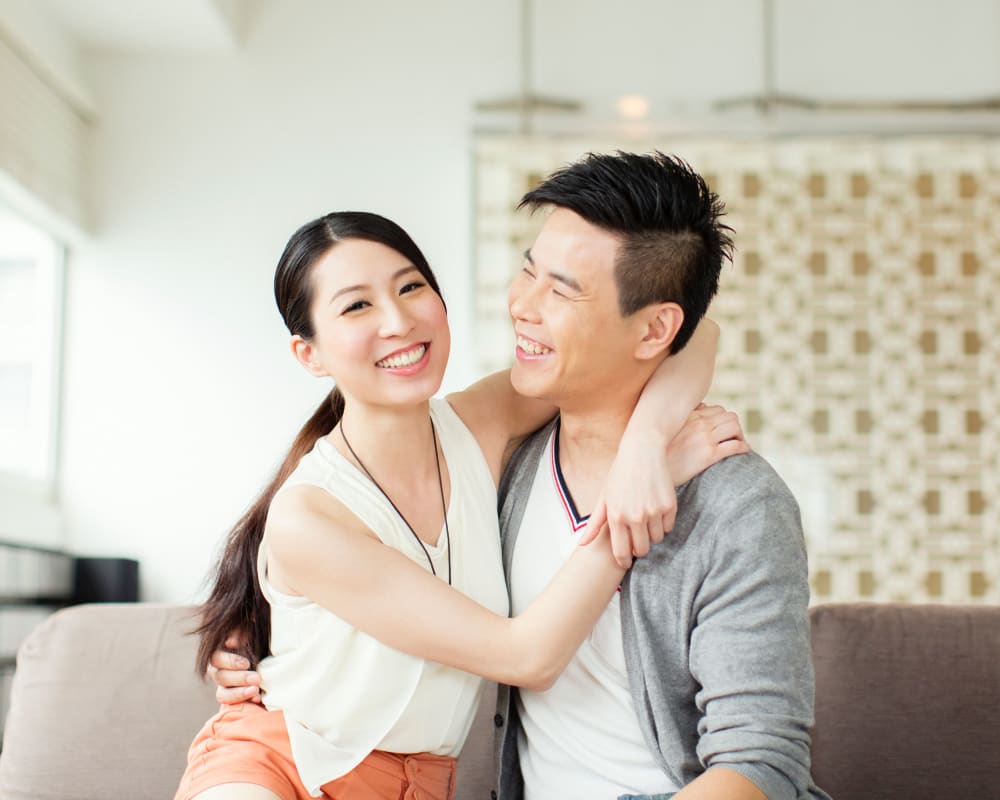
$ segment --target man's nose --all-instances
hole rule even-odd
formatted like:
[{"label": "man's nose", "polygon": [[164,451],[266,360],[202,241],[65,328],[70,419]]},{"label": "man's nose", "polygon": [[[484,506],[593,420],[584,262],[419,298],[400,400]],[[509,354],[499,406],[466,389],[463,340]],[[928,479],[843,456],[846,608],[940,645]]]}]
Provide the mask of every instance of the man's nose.
[{"label": "man's nose", "polygon": [[508,299],[510,316],[514,319],[530,322],[539,322],[538,306],[539,292],[538,282],[526,280],[523,276],[516,276],[509,291]]}]

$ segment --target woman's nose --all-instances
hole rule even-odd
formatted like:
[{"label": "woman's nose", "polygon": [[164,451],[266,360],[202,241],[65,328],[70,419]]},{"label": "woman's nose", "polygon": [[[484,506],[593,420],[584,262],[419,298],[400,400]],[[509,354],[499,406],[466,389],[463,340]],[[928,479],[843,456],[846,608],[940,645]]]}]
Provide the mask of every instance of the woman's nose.
[{"label": "woman's nose", "polygon": [[414,326],[414,320],[412,315],[403,303],[396,302],[388,305],[385,309],[382,317],[380,334],[387,337],[404,335],[412,330]]}]

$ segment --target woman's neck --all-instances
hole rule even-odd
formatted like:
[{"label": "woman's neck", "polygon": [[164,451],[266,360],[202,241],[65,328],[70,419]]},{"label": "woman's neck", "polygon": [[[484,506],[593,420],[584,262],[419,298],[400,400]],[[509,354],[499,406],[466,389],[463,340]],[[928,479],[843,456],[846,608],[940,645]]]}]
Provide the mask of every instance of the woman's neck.
[{"label": "woman's neck", "polygon": [[[393,476],[399,478],[400,469],[405,468],[406,473],[418,481],[423,477],[437,472],[428,401],[413,406],[397,407],[377,407],[348,401],[340,423],[341,432],[334,430],[329,436],[330,442],[352,461],[351,449],[373,475]],[[349,449],[344,446],[344,438],[351,444]]]}]

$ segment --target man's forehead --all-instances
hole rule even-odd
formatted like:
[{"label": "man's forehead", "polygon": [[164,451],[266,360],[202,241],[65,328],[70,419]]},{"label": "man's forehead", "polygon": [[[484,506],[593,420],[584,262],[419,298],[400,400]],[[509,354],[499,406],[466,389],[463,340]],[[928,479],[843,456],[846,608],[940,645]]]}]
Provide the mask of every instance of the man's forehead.
[{"label": "man's forehead", "polygon": [[[529,251],[533,260],[549,260],[558,261],[566,268],[593,270],[613,269],[620,242],[620,237],[587,221],[573,211],[563,208],[556,208],[547,218]],[[542,268],[552,265],[541,263]]]}]

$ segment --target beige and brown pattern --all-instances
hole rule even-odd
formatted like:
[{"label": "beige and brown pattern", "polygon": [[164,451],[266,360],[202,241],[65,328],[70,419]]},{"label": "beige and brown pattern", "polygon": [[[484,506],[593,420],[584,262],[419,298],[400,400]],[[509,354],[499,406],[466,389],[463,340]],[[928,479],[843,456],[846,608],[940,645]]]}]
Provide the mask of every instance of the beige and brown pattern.
[{"label": "beige and brown pattern", "polygon": [[[680,154],[702,172],[727,203],[738,249],[711,313],[724,328],[713,398],[739,411],[753,446],[773,462],[799,498],[809,546],[814,601],[878,600],[1000,602],[1000,343],[1000,137],[928,137],[700,139],[629,143],[625,149],[641,151],[656,148]],[[510,363],[511,333],[504,311],[506,286],[541,222],[513,210],[520,195],[548,172],[588,151],[611,151],[620,143],[600,141],[480,139],[475,152],[478,333],[481,367],[492,370]]]}]

